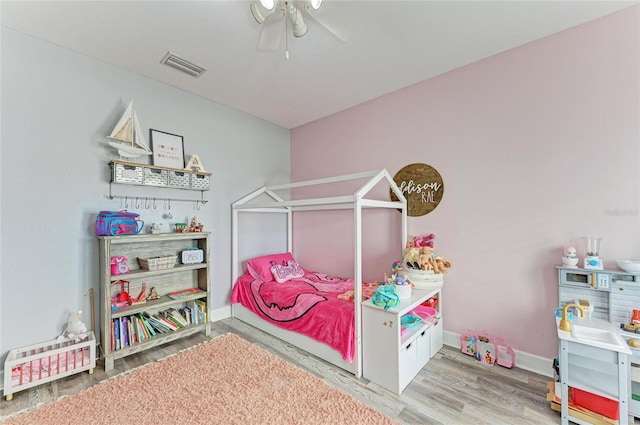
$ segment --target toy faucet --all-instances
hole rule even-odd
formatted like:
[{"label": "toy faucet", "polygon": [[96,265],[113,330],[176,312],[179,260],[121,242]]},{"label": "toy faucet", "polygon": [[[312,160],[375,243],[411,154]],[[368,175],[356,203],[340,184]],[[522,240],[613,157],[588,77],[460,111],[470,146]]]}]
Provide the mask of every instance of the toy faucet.
[{"label": "toy faucet", "polygon": [[571,325],[567,317],[568,315],[568,308],[572,307],[576,307],[580,312],[580,316],[584,318],[584,311],[583,307],[577,304],[573,303],[567,303],[563,308],[562,313],[562,317],[559,323],[559,329],[561,330],[570,332],[572,329]]}]

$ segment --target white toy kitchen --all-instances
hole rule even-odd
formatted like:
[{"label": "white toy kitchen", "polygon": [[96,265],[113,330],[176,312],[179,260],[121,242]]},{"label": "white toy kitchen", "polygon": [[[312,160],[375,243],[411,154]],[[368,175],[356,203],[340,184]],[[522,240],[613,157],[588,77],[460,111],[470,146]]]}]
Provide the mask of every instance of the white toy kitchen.
[{"label": "white toy kitchen", "polygon": [[[572,267],[556,266],[558,272],[559,294],[559,307],[569,304],[576,304],[582,307],[583,317],[579,317],[581,313],[578,308],[567,308],[573,315],[574,328],[594,326],[609,329],[614,334],[618,335],[622,346],[617,350],[610,351],[615,355],[614,366],[608,365],[603,367],[611,372],[611,377],[614,381],[613,396],[602,388],[608,385],[606,378],[601,381],[599,366],[592,367],[588,364],[594,359],[580,359],[580,354],[563,352],[577,349],[579,351],[586,346],[584,341],[573,338],[576,332],[557,331],[560,339],[561,381],[564,357],[566,369],[581,369],[582,375],[589,375],[589,388],[584,389],[619,401],[620,414],[628,417],[620,417],[619,424],[633,423],[633,417],[640,417],[640,321],[637,327],[632,322],[634,315],[640,315],[640,275],[616,270],[597,270]],[[565,408],[561,422],[566,423]],[[573,371],[569,370],[564,377],[570,377]],[[606,357],[610,353],[606,352],[601,353]]]}]

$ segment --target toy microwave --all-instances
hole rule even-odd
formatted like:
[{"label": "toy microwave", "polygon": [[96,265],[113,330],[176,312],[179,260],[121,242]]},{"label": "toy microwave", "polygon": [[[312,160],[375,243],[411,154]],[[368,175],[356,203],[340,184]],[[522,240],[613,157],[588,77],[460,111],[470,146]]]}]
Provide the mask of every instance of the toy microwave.
[{"label": "toy microwave", "polygon": [[181,260],[182,264],[195,264],[202,263],[204,260],[203,253],[202,249],[193,248],[189,248],[181,252]]}]

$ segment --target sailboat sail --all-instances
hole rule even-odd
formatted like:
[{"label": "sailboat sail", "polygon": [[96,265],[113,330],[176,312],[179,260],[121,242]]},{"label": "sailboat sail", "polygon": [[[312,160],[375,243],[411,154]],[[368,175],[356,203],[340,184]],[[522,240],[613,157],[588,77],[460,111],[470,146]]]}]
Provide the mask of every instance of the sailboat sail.
[{"label": "sailboat sail", "polygon": [[118,150],[120,156],[132,158],[143,155],[151,155],[152,152],[147,145],[139,123],[137,115],[133,107],[133,101],[131,101],[124,113],[112,131],[107,137],[114,140],[107,143]]}]

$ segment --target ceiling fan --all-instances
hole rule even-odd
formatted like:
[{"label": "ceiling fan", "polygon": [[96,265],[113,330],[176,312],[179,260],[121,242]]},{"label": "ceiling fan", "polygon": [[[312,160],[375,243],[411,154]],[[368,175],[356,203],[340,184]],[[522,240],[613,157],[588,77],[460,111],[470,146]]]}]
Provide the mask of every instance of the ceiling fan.
[{"label": "ceiling fan", "polygon": [[258,44],[258,50],[271,51],[278,49],[282,32],[282,24],[284,23],[287,38],[286,57],[288,60],[288,27],[291,26],[291,31],[295,37],[303,37],[307,32],[308,28],[301,10],[309,17],[343,42],[347,42],[348,34],[342,27],[339,13],[321,0],[255,0],[249,6],[256,21],[263,26]]}]

